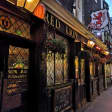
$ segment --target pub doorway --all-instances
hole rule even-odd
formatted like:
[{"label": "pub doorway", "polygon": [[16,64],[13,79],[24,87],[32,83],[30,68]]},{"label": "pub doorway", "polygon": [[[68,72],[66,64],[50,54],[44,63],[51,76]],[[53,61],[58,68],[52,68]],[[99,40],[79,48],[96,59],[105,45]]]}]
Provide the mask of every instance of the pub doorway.
[{"label": "pub doorway", "polygon": [[28,93],[29,82],[28,78],[30,74],[29,73],[31,70],[30,66],[31,64],[30,57],[31,59],[30,50],[31,52],[30,47],[33,45],[30,45],[30,42],[24,39],[14,37],[14,35],[10,35],[8,36],[4,34],[2,35],[6,36],[6,38],[1,36],[0,43],[0,112],[26,112],[27,101]]}]

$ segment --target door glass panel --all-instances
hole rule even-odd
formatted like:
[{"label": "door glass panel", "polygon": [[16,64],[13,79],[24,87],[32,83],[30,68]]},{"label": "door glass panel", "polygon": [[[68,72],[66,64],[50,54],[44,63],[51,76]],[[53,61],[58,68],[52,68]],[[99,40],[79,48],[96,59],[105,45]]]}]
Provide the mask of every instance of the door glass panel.
[{"label": "door glass panel", "polygon": [[81,84],[84,84],[85,80],[85,60],[83,59],[81,59]]},{"label": "door glass panel", "polygon": [[29,49],[21,48],[13,46],[10,46],[9,48],[8,65],[8,75],[5,86],[6,90],[5,91],[3,103],[3,108],[5,112],[10,112],[15,111],[13,112],[19,111],[24,112],[23,109],[25,102],[25,97],[27,90],[28,85],[27,80],[28,71],[29,67]]}]

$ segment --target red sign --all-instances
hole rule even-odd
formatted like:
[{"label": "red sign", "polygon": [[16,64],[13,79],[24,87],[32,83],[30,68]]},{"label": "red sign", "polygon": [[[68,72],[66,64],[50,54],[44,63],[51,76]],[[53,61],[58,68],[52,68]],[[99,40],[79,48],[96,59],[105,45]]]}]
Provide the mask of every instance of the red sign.
[{"label": "red sign", "polygon": [[88,27],[92,28],[93,29],[101,29],[107,26],[108,22],[107,10],[101,10],[99,11],[93,12],[91,15],[91,22]]}]

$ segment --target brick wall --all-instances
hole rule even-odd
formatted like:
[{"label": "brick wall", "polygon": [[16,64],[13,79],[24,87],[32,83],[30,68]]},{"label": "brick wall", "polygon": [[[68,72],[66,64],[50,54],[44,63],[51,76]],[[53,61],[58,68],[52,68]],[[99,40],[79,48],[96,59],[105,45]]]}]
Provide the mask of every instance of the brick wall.
[{"label": "brick wall", "polygon": [[73,6],[74,0],[57,0],[55,1],[59,1],[65,9],[66,9],[72,13],[73,13]]}]

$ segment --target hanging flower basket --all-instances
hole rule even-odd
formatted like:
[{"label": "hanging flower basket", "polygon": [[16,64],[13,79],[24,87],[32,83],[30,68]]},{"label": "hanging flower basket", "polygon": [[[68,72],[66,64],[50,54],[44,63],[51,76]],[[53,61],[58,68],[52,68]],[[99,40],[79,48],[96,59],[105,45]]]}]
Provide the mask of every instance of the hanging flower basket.
[{"label": "hanging flower basket", "polygon": [[62,40],[54,39],[50,39],[46,40],[46,44],[45,47],[49,50],[53,52],[64,53],[65,53],[65,45],[63,41]]}]

